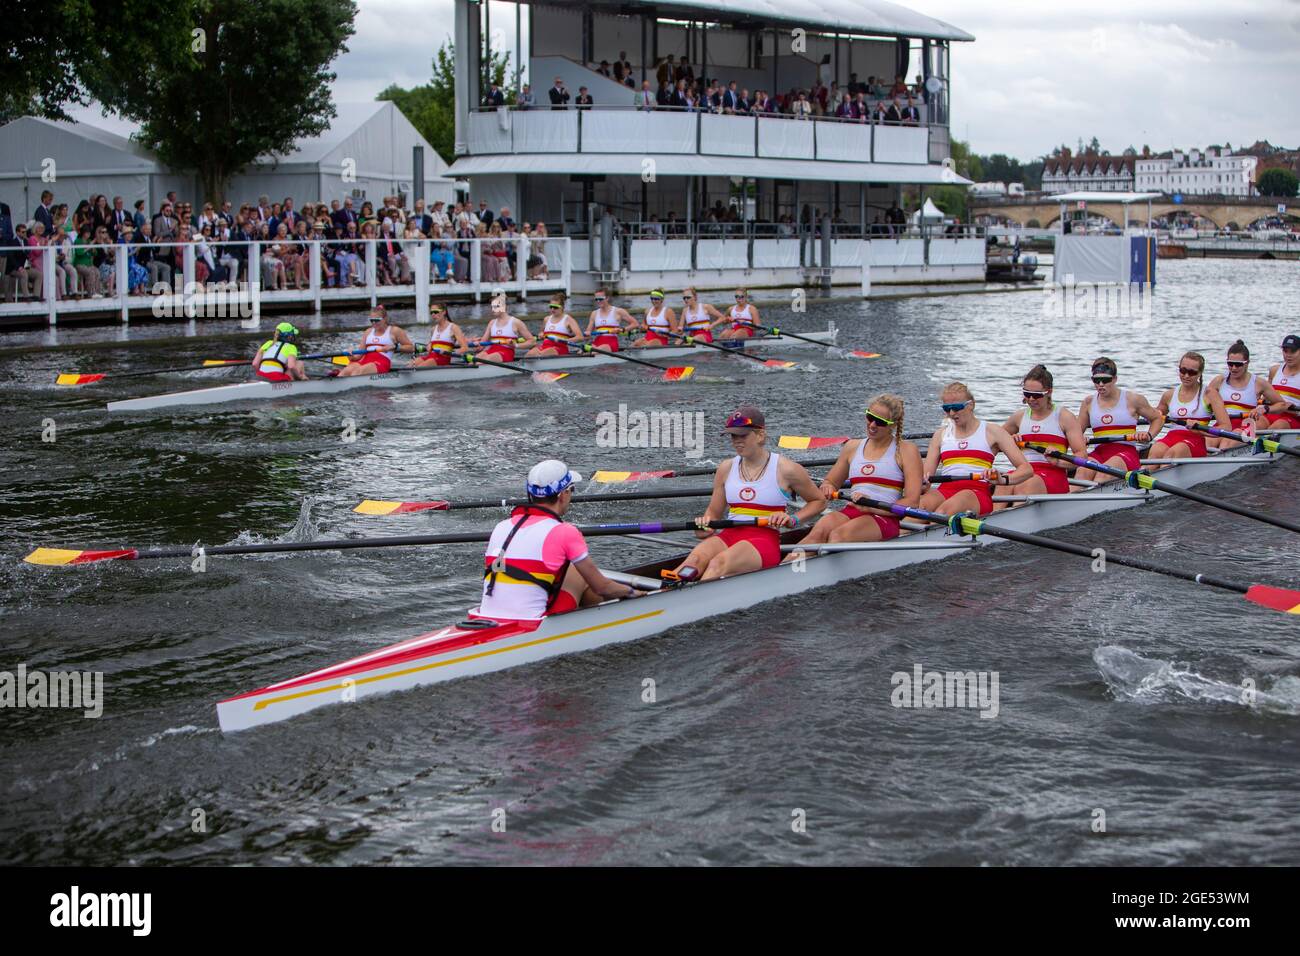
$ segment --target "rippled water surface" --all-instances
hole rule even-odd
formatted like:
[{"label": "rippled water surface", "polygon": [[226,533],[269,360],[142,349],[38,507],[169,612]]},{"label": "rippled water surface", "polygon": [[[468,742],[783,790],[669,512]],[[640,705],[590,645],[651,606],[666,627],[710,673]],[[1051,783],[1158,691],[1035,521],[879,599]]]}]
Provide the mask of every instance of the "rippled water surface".
[{"label": "rippled water surface", "polygon": [[[856,434],[865,398],[889,389],[908,399],[908,431],[934,427],[938,388],[955,377],[971,385],[983,416],[999,420],[1017,406],[1020,376],[1040,360],[1057,374],[1057,397],[1077,405],[1095,355],[1115,356],[1124,382],[1155,400],[1187,348],[1202,350],[1218,371],[1228,342],[1243,336],[1263,372],[1297,322],[1300,262],[1164,261],[1150,324],[1045,316],[1040,292],[812,303],[802,315],[760,295],[764,314],[795,330],[840,326],[842,343],[885,354],[858,362],[816,348],[787,351],[802,367],[778,373],[724,355],[697,360],[700,372],[741,382],[661,384],[650,371],[621,366],[576,374],[549,388],[521,380],[108,417],[103,402],[239,378],[233,371],[117,380],[72,391],[52,385],[59,371],[135,371],[239,354],[254,337],[227,323],[6,333],[0,340],[0,405],[7,425],[0,460],[0,669],[78,669],[105,673],[104,716],[31,709],[0,711],[0,861],[11,863],[619,863],[1280,864],[1300,861],[1300,624],[1219,592],[1123,569],[1099,575],[1077,559],[1010,545],[774,602],[627,645],[334,709],[227,738],[216,729],[215,701],[459,619],[476,600],[482,559],[476,545],[211,559],[202,574],[183,560],[35,569],[18,560],[33,547],[207,544],[490,527],[494,511],[363,518],[349,511],[360,499],[514,495],[533,461],[558,454],[579,470],[685,466],[682,450],[596,448],[596,414],[619,407],[705,412],[710,422],[704,462],[728,453],[714,426],[741,399],[766,408],[772,434]],[[1166,502],[1055,532],[1058,536],[1232,577],[1300,582],[1300,550],[1293,535],[1184,502]],[[892,673],[925,669],[999,672],[999,715],[891,707]],[[1300,518],[1295,461],[1231,476],[1209,490],[1252,507]],[[683,499],[576,508],[580,521],[692,516],[699,502]],[[599,563],[620,567],[664,552],[651,542],[606,538],[591,545]],[[311,350],[340,346],[360,315],[303,319]],[[1239,702],[1244,678],[1261,690],[1253,706]],[[1106,836],[1090,832],[1096,809],[1106,811]],[[205,810],[207,833],[191,832],[194,809]],[[655,680],[657,702],[642,702],[644,679]],[[495,809],[506,810],[506,832],[491,831]],[[796,809],[806,814],[806,834],[792,832]]]}]

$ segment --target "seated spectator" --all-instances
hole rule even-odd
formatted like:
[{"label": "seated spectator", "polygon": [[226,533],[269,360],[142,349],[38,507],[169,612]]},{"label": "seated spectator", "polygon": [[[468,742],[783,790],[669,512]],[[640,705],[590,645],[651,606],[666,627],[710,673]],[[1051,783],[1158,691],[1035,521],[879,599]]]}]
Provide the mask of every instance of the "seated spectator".
[{"label": "seated spectator", "polygon": [[435,271],[436,276],[435,281],[446,281],[455,282],[455,273],[456,259],[453,248],[453,244],[445,239],[442,226],[437,222],[432,226],[430,259]]},{"label": "seated spectator", "polygon": [[836,112],[836,116],[842,119],[851,120],[861,120],[862,118],[860,103],[857,97],[862,95],[858,93],[856,97],[850,98],[846,97],[841,103]]},{"label": "seated spectator", "polygon": [[907,104],[900,113],[901,122],[905,125],[914,126],[920,125],[920,115],[914,99],[909,96]]},{"label": "seated spectator", "polygon": [[751,107],[750,112],[757,113],[772,113],[776,112],[776,106],[769,98],[765,90],[757,90],[755,99]]},{"label": "seated spectator", "polygon": [[[27,266],[28,289],[35,298],[41,298],[43,293],[43,276],[44,256],[47,252],[46,248],[45,223],[34,218],[27,226]],[[89,232],[89,224],[85,228]]]},{"label": "seated spectator", "polygon": [[138,262],[135,254],[137,250],[134,222],[130,220],[123,223],[117,237],[117,243],[125,246],[127,258],[127,272],[128,294],[135,295],[147,292],[148,273],[145,267]]},{"label": "seated spectator", "polygon": [[812,112],[812,105],[806,91],[798,91],[797,98],[793,101],[791,112],[796,120],[807,120],[811,118]]},{"label": "seated spectator", "polygon": [[747,88],[741,88],[738,100],[738,104],[735,109],[735,114],[747,114],[752,110],[754,101],[751,97]]},{"label": "seated spectator", "polygon": [[622,75],[621,80],[624,84],[630,87],[634,87],[635,83],[632,66],[625,51],[621,51],[619,57],[614,66],[614,79],[620,79],[620,70]]},{"label": "seated spectator", "polygon": [[652,214],[647,222],[644,224],[643,231],[646,236],[660,237],[663,233],[662,226],[656,214]]},{"label": "seated spectator", "polygon": [[888,96],[895,97],[906,96],[908,92],[907,86],[905,82],[902,74],[898,74],[888,92]]},{"label": "seated spectator", "polygon": [[895,98],[892,102],[891,100],[885,112],[884,123],[897,125],[902,123],[902,115],[899,100]]},{"label": "seated spectator", "polygon": [[[116,255],[112,248],[113,240],[109,233],[108,223],[106,221],[95,229],[94,244],[98,247],[93,250],[92,257],[95,268],[99,271],[101,289],[106,290],[108,297],[116,294]],[[107,209],[106,199],[103,206]]]},{"label": "seated spectator", "polygon": [[666,81],[662,81],[656,97],[657,107],[663,109],[671,107],[675,89]]},{"label": "seated spectator", "polygon": [[611,69],[611,66],[608,60],[601,60],[596,72],[604,77],[614,79]]},{"label": "seated spectator", "polygon": [[78,275],[83,293],[88,294],[93,298],[102,298],[100,276],[94,260],[93,250],[87,248],[93,244],[92,227],[88,221],[79,227],[72,259],[73,266]]},{"label": "seated spectator", "polygon": [[646,111],[655,109],[657,105],[657,98],[651,89],[649,80],[644,80],[641,85],[641,90],[635,94],[633,104],[636,109]]}]

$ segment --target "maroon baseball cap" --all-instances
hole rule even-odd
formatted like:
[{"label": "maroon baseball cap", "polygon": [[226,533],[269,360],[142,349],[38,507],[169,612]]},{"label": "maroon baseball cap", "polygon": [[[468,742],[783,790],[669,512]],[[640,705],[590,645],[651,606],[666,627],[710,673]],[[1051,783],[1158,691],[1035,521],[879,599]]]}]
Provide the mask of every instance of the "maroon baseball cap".
[{"label": "maroon baseball cap", "polygon": [[728,434],[737,435],[745,435],[757,429],[765,428],[765,417],[762,411],[753,405],[741,405],[727,417],[723,431]]}]

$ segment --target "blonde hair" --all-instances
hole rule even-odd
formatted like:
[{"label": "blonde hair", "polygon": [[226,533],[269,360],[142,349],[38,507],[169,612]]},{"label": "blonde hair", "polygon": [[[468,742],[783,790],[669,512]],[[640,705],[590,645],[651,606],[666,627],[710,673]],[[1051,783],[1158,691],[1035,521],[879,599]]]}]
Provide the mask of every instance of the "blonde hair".
[{"label": "blonde hair", "polygon": [[903,441],[903,429],[905,402],[901,396],[891,393],[881,393],[872,399],[868,404],[868,409],[876,405],[882,405],[887,408],[894,423],[895,462],[901,469],[902,465],[901,448]]},{"label": "blonde hair", "polygon": [[954,392],[962,393],[967,399],[973,401],[974,397],[967,385],[959,381],[952,381],[941,390],[941,396]]}]

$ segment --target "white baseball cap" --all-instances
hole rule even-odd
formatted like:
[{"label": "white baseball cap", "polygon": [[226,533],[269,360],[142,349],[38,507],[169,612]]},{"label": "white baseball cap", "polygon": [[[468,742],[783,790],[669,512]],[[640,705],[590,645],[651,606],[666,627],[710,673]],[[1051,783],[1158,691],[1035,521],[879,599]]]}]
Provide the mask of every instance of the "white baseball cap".
[{"label": "white baseball cap", "polygon": [[564,462],[552,458],[538,463],[530,471],[527,478],[526,489],[529,495],[536,498],[552,498],[567,488],[582,481],[582,477],[579,473],[570,471]]}]

